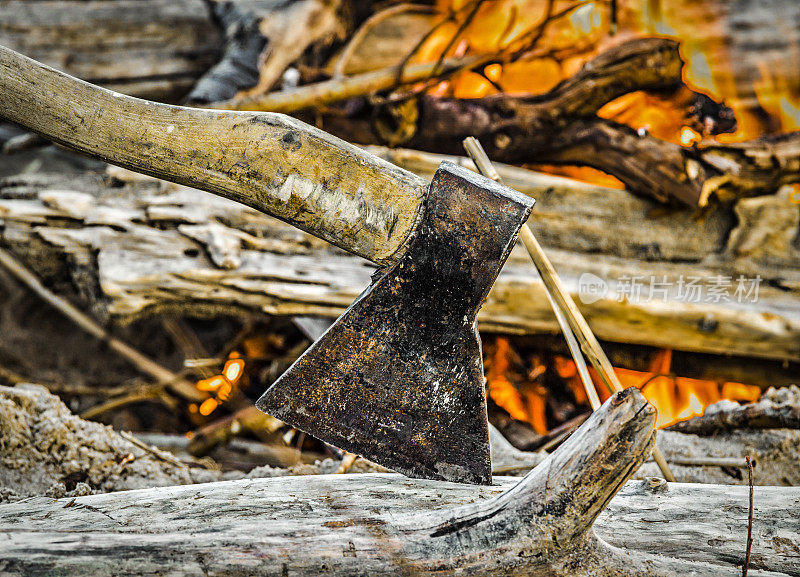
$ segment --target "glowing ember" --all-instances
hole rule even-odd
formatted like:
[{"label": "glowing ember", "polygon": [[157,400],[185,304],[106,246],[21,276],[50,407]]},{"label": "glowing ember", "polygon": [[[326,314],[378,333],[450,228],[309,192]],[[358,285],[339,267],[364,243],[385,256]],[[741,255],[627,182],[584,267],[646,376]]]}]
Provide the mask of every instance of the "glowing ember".
[{"label": "glowing ember", "polygon": [[240,377],[243,371],[245,363],[242,359],[232,359],[227,361],[224,367],[223,372],[224,377],[231,383],[235,383]]},{"label": "glowing ember", "polygon": [[234,352],[226,362],[224,366],[221,374],[198,381],[196,387],[202,391],[215,394],[211,398],[207,399],[197,408],[191,412],[197,412],[204,416],[208,416],[215,411],[218,406],[230,399],[235,387],[244,373],[245,361],[239,357],[238,353]]},{"label": "glowing ember", "polygon": [[225,381],[224,377],[218,374],[217,376],[199,381],[196,385],[199,390],[208,392],[215,391],[220,388]]},{"label": "glowing ember", "polygon": [[684,127],[681,131],[680,144],[684,146],[689,147],[701,140],[701,135],[689,127]]},{"label": "glowing ember", "polygon": [[202,402],[198,410],[201,415],[206,416],[210,415],[217,407],[219,404],[217,400],[212,398],[209,398]]}]

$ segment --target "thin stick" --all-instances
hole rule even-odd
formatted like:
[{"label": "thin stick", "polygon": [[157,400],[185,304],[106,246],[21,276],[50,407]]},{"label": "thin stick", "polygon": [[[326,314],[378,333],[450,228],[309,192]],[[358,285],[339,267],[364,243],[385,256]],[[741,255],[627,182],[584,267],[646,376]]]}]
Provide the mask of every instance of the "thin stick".
[{"label": "thin stick", "polygon": [[0,248],[0,264],[27,286],[43,300],[62,314],[86,332],[104,342],[113,350],[144,373],[154,378],[157,382],[166,384],[177,393],[188,400],[201,401],[207,398],[194,385],[177,374],[165,368],[117,338],[111,335],[97,323],[74,306],[48,289],[29,271],[21,264],[6,250]]},{"label": "thin stick", "polygon": [[337,78],[288,90],[274,92],[264,95],[226,101],[205,105],[206,108],[237,110],[262,111],[289,113],[309,107],[318,107],[354,97],[363,96],[395,87],[399,84],[407,84],[427,80],[433,77],[478,65],[488,59],[481,56],[469,56],[460,58],[448,59],[437,67],[438,63],[425,63],[409,66],[405,68],[392,67],[341,78]]},{"label": "thin stick", "polygon": [[121,407],[126,405],[140,402],[153,400],[159,398],[158,390],[153,389],[146,389],[148,390],[137,391],[115,398],[90,408],[80,414],[80,417],[84,419],[91,419],[107,412]]},{"label": "thin stick", "polygon": [[747,468],[746,464],[741,462],[741,458],[715,457],[687,457],[673,456],[670,460],[672,465],[691,467],[708,467],[731,468]]},{"label": "thin stick", "polygon": [[[576,338],[564,315],[551,294],[552,290],[545,283],[546,291],[545,291],[573,358],[593,411],[597,410],[602,404],[598,396]],[[481,174],[503,185],[503,181],[477,139],[469,137],[464,140],[464,148],[477,167]],[[533,254],[529,252],[535,265],[536,261]]]},{"label": "thin stick", "polygon": [[119,435],[141,449],[153,455],[157,458],[178,467],[186,469],[188,465],[162,450],[149,445],[128,432],[126,431],[119,431]]},{"label": "thin stick", "polygon": [[[173,316],[162,317],[161,323],[164,329],[168,332],[174,343],[181,351],[185,359],[190,358],[203,358],[208,357],[208,353],[203,346],[194,332],[189,329],[181,319]],[[197,366],[196,369],[198,374],[203,378],[210,378],[216,373],[207,366]]]},{"label": "thin stick", "polygon": [[[578,348],[572,348],[579,341],[580,347],[607,387],[615,393],[623,390],[611,364],[593,333],[572,299],[568,294],[552,264],[528,226],[524,225],[520,232],[520,237],[542,279],[555,313],[569,346],[577,367],[586,366]],[[464,147],[482,174],[498,182],[502,180],[477,139],[470,137],[464,140]],[[653,457],[667,481],[676,480],[659,448],[655,446],[653,450]],[[596,391],[591,380],[582,373],[581,378],[594,411],[600,406]],[[572,343],[567,335],[572,332]],[[565,324],[561,324],[561,320],[566,320]],[[593,397],[598,400],[592,402]]]},{"label": "thin stick", "polygon": [[753,468],[751,458],[747,455],[746,460],[748,469],[749,485],[749,502],[748,525],[748,529],[745,560],[742,572],[743,577],[747,577],[751,554],[752,540],[752,532],[754,513],[754,495],[753,472]]}]

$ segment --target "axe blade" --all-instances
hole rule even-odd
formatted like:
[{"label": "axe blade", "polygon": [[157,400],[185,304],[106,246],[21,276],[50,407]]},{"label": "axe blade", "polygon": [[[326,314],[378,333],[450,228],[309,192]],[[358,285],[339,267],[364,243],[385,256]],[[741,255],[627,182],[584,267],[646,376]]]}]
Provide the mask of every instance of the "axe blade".
[{"label": "axe blade", "polygon": [[433,178],[417,234],[402,258],[358,297],[339,319],[256,402],[259,409],[335,446],[363,456],[408,476],[480,484],[491,483],[484,375],[476,315],[513,246],[517,233],[530,214],[534,200],[456,165],[444,162]]}]

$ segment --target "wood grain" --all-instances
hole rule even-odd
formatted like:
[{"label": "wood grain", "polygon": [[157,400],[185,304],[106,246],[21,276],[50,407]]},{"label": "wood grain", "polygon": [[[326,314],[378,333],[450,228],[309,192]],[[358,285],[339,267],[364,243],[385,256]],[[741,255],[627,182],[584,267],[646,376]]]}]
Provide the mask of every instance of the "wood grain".
[{"label": "wood grain", "polygon": [[[194,315],[252,314],[338,316],[369,283],[376,267],[292,227],[230,201],[189,189],[127,174],[109,177],[111,186],[93,176],[19,176],[0,183],[0,241],[59,292],[80,291],[98,314],[122,323],[164,312]],[[733,213],[719,212],[697,222],[690,210],[653,216],[655,202],[633,197],[625,191],[606,189],[499,165],[505,181],[538,199],[531,225],[573,298],[580,296],[580,276],[589,272],[611,283],[606,297],[578,306],[600,339],[685,350],[786,360],[800,360],[800,261],[793,243],[800,211],[785,195],[738,201],[736,211],[748,217],[735,224]],[[557,332],[558,328],[539,279],[523,252],[513,251],[479,315],[480,330],[524,334]],[[757,302],[687,302],[676,294],[679,279],[700,278],[705,291],[718,276],[735,277],[762,277]],[[616,297],[618,278],[637,276],[662,280],[665,274],[672,287],[666,303],[658,298],[634,302]],[[427,176],[444,157],[395,152],[386,157]]]},{"label": "wood grain", "polygon": [[[4,575],[42,575],[51,573],[126,575],[344,575],[530,575],[617,577],[695,575],[700,576],[739,575],[744,552],[741,541],[747,524],[747,487],[669,484],[653,479],[624,484],[652,448],[654,412],[634,389],[611,399],[554,453],[520,481],[498,477],[495,486],[485,487],[409,479],[388,474],[342,475],[244,480],[53,500],[40,498],[0,506],[0,528],[6,537],[0,555]],[[800,528],[796,516],[785,514],[800,505],[800,492],[795,488],[758,487],[756,494],[758,528],[753,546],[753,575],[797,575]]]},{"label": "wood grain", "polygon": [[131,95],[165,101],[174,101],[182,97],[192,85],[215,61],[222,40],[206,2],[200,0],[0,0],[0,44],[82,79]]},{"label": "wood grain", "polygon": [[259,209],[369,260],[382,264],[394,262],[409,237],[420,214],[427,185],[424,180],[302,122],[280,114],[212,111],[158,104],[112,92],[70,77],[0,46],[0,104],[3,116],[52,140],[126,168],[205,190]]}]

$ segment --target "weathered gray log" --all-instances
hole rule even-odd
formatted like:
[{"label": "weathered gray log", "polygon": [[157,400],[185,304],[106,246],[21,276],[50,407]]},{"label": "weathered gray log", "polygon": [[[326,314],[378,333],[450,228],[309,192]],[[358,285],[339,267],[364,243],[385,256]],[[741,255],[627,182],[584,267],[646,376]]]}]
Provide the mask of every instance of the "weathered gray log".
[{"label": "weathered gray log", "polygon": [[800,429],[800,388],[794,385],[787,387],[767,390],[758,402],[742,405],[729,401],[722,401],[709,406],[703,415],[671,426],[669,430],[685,433],[704,435],[710,435],[734,429],[764,429],[781,428]]},{"label": "weathered gray log", "polygon": [[[110,177],[110,185],[93,176],[18,176],[0,183],[0,244],[10,248],[50,284],[68,279],[70,284],[54,288],[65,292],[76,286],[100,315],[124,322],[165,311],[207,315],[221,313],[338,316],[367,284],[375,267],[260,213],[197,191],[126,174],[123,178]],[[690,211],[650,216],[655,203],[625,193],[500,165],[500,171],[509,185],[538,198],[531,224],[572,294],[578,296],[582,274],[592,273],[608,284],[608,294],[593,303],[578,303],[600,338],[689,350],[791,360],[800,359],[800,256],[793,242],[800,219],[800,208],[788,199],[789,190],[776,196],[739,201],[735,214],[721,209],[698,222]],[[521,333],[558,331],[539,279],[522,253],[513,253],[479,316],[482,329]],[[687,302],[676,297],[678,281],[697,277],[706,288],[722,275],[734,283],[738,275],[761,278],[757,302]],[[672,287],[667,299],[617,299],[622,277],[662,280],[665,274]],[[428,176],[445,156],[373,148],[389,160]]]},{"label": "weathered gray log", "polygon": [[100,84],[126,94],[162,100],[171,100],[182,96],[215,61],[221,40],[206,3],[201,0],[39,0],[34,2],[23,0],[0,0],[0,44],[21,52],[32,58],[91,82]]},{"label": "weathered gray log", "polygon": [[[778,428],[770,429],[736,430],[717,433],[712,436],[703,436],[673,431],[659,431],[657,443],[665,455],[678,481],[690,483],[710,483],[726,485],[748,485],[748,476],[745,458],[749,456],[754,464],[754,483],[758,485],[789,486],[800,486],[800,430]],[[636,478],[660,475],[656,462],[647,462],[636,472]]]},{"label": "weathered gray log", "polygon": [[[611,500],[652,447],[654,413],[637,391],[628,390],[607,403],[565,444],[520,482],[501,477],[495,487],[480,487],[407,479],[393,475],[322,476],[272,480],[249,480],[81,497],[66,500],[34,499],[0,506],[0,528],[6,536],[0,554],[0,571],[4,575],[84,574],[131,575],[387,575],[592,575],[597,576],[740,575],[747,524],[747,495],[743,487],[665,485],[662,481],[633,482]],[[751,575],[791,575],[800,570],[796,549],[800,543],[800,521],[785,512],[800,505],[799,489],[759,488],[756,493],[756,528]],[[599,514],[596,532],[591,528]]]},{"label": "weathered gray log", "polygon": [[153,176],[202,189],[262,210],[362,257],[383,265],[394,264],[403,254],[420,217],[427,186],[422,179],[315,128],[281,114],[222,112],[167,105],[127,96],[80,81],[0,45],[0,114],[5,118],[59,143],[106,161]]}]

